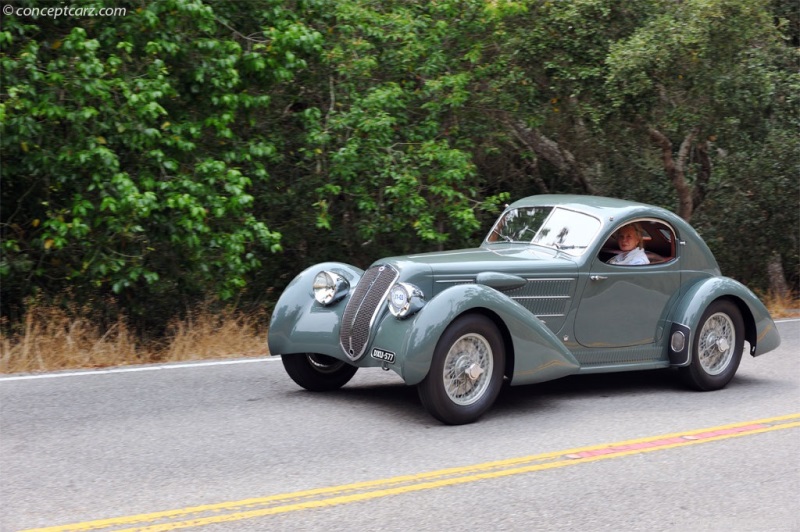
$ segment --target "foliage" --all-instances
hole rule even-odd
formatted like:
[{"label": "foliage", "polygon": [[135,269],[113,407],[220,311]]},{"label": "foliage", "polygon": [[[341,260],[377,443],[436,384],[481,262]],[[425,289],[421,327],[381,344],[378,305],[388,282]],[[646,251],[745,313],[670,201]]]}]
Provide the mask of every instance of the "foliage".
[{"label": "foliage", "polygon": [[68,286],[77,292],[114,292],[135,315],[146,316],[156,307],[215,293],[227,300],[244,288],[247,274],[261,266],[256,254],[258,247],[279,251],[279,236],[255,215],[252,179],[268,180],[267,162],[277,156],[280,139],[268,126],[273,119],[271,87],[284,85],[303,64],[302,55],[315,52],[321,37],[295,20],[292,13],[278,8],[259,12],[260,23],[271,27],[268,37],[254,42],[231,32],[210,7],[194,0],[169,0],[134,9],[108,23],[92,18],[23,20],[7,17],[3,33],[4,98],[2,103],[3,199],[3,279],[19,299],[28,284],[54,294]]},{"label": "foliage", "polygon": [[[415,235],[422,245],[458,241],[457,235],[472,235],[479,228],[474,209],[491,208],[496,199],[479,197],[479,181],[470,151],[472,143],[462,121],[469,116],[475,75],[470,59],[476,53],[474,37],[481,33],[489,18],[484,1],[452,1],[425,3],[399,1],[382,3],[379,9],[364,9],[361,2],[337,2],[333,18],[323,17],[324,33],[336,36],[327,47],[320,67],[328,76],[330,94],[304,115],[308,137],[306,162],[321,178],[316,191],[317,227],[329,230],[335,225],[366,243],[368,252],[388,251],[398,244],[396,234]],[[464,21],[460,32],[451,31],[452,20]]]},{"label": "foliage", "polygon": [[[257,306],[269,303],[301,268],[322,260],[344,260],[363,266],[383,255],[475,244],[503,202],[528,194],[575,192],[620,196],[662,205],[690,218],[709,241],[726,273],[765,289],[767,259],[778,251],[793,287],[800,287],[797,189],[800,11],[776,0],[579,0],[560,2],[533,0],[341,1],[305,0],[88,2],[74,5],[126,7],[124,17],[45,17],[4,15],[0,41],[1,246],[2,314],[18,321],[30,296],[108,302],[107,312],[131,315],[137,330],[164,334],[167,322],[209,297]],[[31,1],[13,5],[37,7],[45,4]]]}]

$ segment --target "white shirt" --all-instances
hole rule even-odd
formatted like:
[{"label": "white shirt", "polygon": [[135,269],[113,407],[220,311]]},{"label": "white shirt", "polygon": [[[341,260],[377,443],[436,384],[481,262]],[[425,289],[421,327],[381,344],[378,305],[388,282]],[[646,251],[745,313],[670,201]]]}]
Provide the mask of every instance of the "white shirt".
[{"label": "white shirt", "polygon": [[608,264],[621,265],[640,265],[649,264],[650,262],[644,250],[640,248],[634,248],[633,250],[621,253],[611,258],[608,262]]}]

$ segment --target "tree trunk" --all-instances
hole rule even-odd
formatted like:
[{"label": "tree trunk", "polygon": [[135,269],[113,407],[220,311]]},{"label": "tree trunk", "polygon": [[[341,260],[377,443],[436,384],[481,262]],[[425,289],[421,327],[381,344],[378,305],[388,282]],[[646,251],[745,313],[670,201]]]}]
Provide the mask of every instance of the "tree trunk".
[{"label": "tree trunk", "polygon": [[770,294],[782,300],[785,300],[789,298],[789,288],[785,276],[780,253],[776,251],[771,255],[767,267],[770,290]]},{"label": "tree trunk", "polygon": [[688,222],[691,218],[695,207],[692,190],[686,180],[686,164],[691,146],[698,132],[697,128],[691,131],[684,139],[678,151],[677,160],[673,156],[673,146],[669,139],[661,132],[653,128],[649,128],[649,134],[651,138],[661,149],[664,168],[666,173],[678,195],[678,215]]},{"label": "tree trunk", "polygon": [[537,130],[528,127],[518,122],[513,123],[507,122],[512,132],[525,146],[539,157],[551,163],[561,174],[570,177],[586,194],[597,194],[596,190],[587,177],[586,172],[569,150],[563,149],[560,145]]},{"label": "tree trunk", "polygon": [[708,143],[704,141],[697,144],[697,156],[700,166],[699,172],[692,192],[692,196],[693,210],[697,209],[704,200],[706,195],[707,187],[711,177],[712,169],[711,159],[709,155],[709,148]]}]

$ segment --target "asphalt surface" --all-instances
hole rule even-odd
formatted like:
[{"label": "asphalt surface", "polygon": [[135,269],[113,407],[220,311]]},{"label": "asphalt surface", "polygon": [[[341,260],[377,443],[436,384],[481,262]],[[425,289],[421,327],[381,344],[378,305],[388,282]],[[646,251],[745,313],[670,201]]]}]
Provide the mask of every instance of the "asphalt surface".
[{"label": "asphalt surface", "polygon": [[[444,427],[423,412],[415,391],[390,372],[363,370],[344,388],[334,393],[316,394],[300,390],[286,375],[279,361],[263,359],[205,364],[188,364],[0,378],[0,529],[4,532],[51,526],[58,530],[168,530],[193,527],[204,530],[431,530],[800,531],[800,320],[779,322],[782,347],[755,359],[746,354],[735,380],[724,390],[707,393],[687,391],[670,371],[572,377],[538,385],[505,388],[494,408],[475,425]],[[576,448],[609,455],[589,460],[576,459]],[[652,446],[648,451],[618,449],[641,446],[643,441]],[[117,524],[99,522],[119,517]]]}]

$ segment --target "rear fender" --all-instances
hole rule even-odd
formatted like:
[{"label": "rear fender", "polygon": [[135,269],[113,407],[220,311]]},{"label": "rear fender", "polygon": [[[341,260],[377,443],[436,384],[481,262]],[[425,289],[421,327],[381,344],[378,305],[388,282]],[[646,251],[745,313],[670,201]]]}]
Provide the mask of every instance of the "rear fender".
[{"label": "rear fender", "polygon": [[690,287],[681,299],[673,312],[670,320],[672,324],[669,338],[680,331],[686,338],[683,349],[677,351],[672,344],[668,348],[670,363],[674,366],[687,366],[691,361],[693,355],[692,351],[696,330],[703,313],[713,301],[724,298],[733,302],[740,310],[745,326],[745,339],[750,345],[750,354],[755,357],[775,349],[780,345],[780,337],[775,324],[766,308],[754,293],[737,281],[726,277],[712,277],[698,282]]},{"label": "rear fender", "polygon": [[400,366],[392,368],[410,385],[418,384],[427,376],[436,346],[445,329],[459,316],[468,312],[481,312],[494,320],[506,340],[506,356],[511,358],[511,385],[526,384],[554,379],[577,372],[579,365],[571,353],[542,322],[521,305],[494,289],[478,284],[463,284],[448,288],[431,300],[415,315],[405,320],[398,320],[390,316],[382,321],[372,345],[378,348],[399,346],[397,359]]}]

